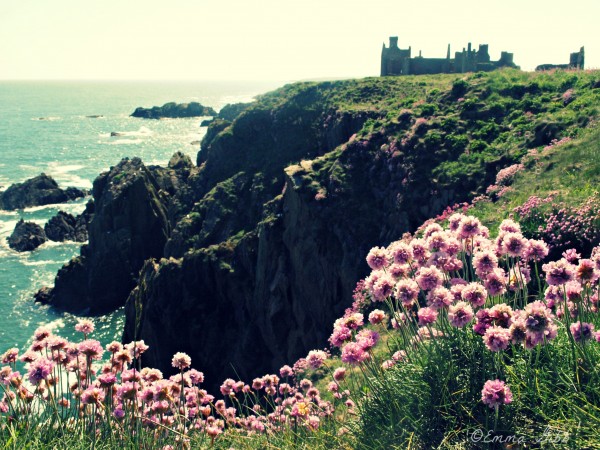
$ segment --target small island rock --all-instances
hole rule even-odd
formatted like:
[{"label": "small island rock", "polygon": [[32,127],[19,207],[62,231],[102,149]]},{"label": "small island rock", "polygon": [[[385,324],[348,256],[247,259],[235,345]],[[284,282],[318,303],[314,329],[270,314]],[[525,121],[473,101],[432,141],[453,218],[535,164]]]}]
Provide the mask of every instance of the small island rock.
[{"label": "small island rock", "polygon": [[8,243],[11,248],[19,252],[30,251],[35,249],[47,241],[47,237],[42,227],[32,222],[25,222],[22,218],[17,224],[12,234],[8,239]]}]

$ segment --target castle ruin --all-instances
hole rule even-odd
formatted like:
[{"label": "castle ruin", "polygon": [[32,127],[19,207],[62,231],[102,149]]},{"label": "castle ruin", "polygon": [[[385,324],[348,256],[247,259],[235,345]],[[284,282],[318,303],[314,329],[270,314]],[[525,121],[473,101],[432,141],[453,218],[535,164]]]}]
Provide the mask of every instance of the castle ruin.
[{"label": "castle ruin", "polygon": [[502,52],[499,61],[490,61],[487,44],[479,45],[479,50],[474,50],[469,42],[467,49],[463,48],[462,52],[455,52],[454,58],[450,59],[450,45],[448,45],[446,58],[423,58],[420,53],[417,57],[411,57],[411,47],[404,49],[398,48],[398,37],[390,37],[389,47],[383,46],[381,58],[381,76],[400,75],[413,75],[447,73],[460,73],[482,71],[491,71],[503,67],[519,68],[513,63],[513,53]]},{"label": "castle ruin", "polygon": [[584,70],[584,47],[582,46],[579,52],[574,52],[570,54],[569,64],[543,64],[536,67],[535,71],[542,71],[556,69],[579,70]]}]

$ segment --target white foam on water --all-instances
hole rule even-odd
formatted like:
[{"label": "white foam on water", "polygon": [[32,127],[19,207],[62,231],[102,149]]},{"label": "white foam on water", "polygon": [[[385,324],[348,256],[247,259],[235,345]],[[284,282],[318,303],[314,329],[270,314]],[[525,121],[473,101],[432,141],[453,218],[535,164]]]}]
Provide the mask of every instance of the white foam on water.
[{"label": "white foam on water", "polygon": [[66,173],[74,171],[79,170],[85,167],[84,165],[78,164],[64,164],[60,162],[52,162],[48,163],[48,165],[49,169],[51,169],[53,173]]},{"label": "white foam on water", "polygon": [[143,142],[143,139],[119,139],[115,141],[108,142],[109,145],[124,145],[139,144]]},{"label": "white foam on water", "polygon": [[118,135],[112,137],[134,137],[139,136],[143,137],[146,136],[150,136],[154,134],[154,132],[150,129],[144,126],[142,126],[136,131],[117,131]]},{"label": "white foam on water", "polygon": [[[26,266],[42,266],[50,264],[56,264],[61,262],[63,261],[46,260],[34,261],[30,261],[26,259],[22,259],[21,263]],[[40,247],[40,248],[44,246],[45,244],[44,245]]]},{"label": "white foam on water", "polygon": [[18,222],[17,220],[7,220],[9,221],[4,221],[0,222],[0,237],[6,237],[10,235]]}]

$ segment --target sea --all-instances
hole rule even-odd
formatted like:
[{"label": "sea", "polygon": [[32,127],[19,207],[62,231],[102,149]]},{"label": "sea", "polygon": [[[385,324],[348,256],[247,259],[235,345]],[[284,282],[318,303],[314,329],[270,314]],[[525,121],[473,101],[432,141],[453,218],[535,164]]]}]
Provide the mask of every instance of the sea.
[{"label": "sea", "polygon": [[[0,192],[11,185],[43,173],[52,176],[63,189],[70,186],[90,189],[95,178],[125,157],[139,157],[148,165],[166,165],[173,152],[180,151],[189,155],[194,163],[206,128],[199,126],[203,118],[149,120],[129,117],[136,107],[160,106],[171,101],[180,103],[195,101],[218,110],[228,103],[252,101],[257,95],[281,86],[282,82],[166,82],[20,81],[0,81]],[[57,269],[79,253],[80,242],[48,242],[31,252],[18,253],[9,248],[7,240],[20,218],[43,225],[60,210],[76,215],[83,211],[89,197],[69,203],[28,208],[16,211],[0,211],[0,354],[14,346],[24,351],[31,343],[34,330],[42,325],[52,328],[56,334],[69,338],[79,337],[73,328],[79,318],[33,302],[33,295],[40,287],[53,285]],[[93,336],[104,344],[121,338],[124,316],[122,309],[108,315],[94,318],[96,330]],[[110,136],[115,131],[119,136]]]}]

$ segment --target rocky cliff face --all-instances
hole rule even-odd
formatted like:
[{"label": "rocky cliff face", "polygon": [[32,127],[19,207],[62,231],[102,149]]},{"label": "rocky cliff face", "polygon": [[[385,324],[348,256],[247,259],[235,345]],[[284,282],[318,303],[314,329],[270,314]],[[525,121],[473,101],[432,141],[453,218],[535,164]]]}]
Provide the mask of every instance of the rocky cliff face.
[{"label": "rocky cliff face", "polygon": [[98,314],[113,310],[122,305],[133,287],[139,270],[146,259],[160,256],[169,233],[169,226],[166,214],[167,201],[153,175],[143,164],[140,159],[135,158],[131,160],[126,159],[96,179],[93,188],[95,213],[88,227],[89,243],[82,247],[80,256],[73,259],[58,272],[53,289],[48,299],[49,303],[59,308],[79,313]]}]

